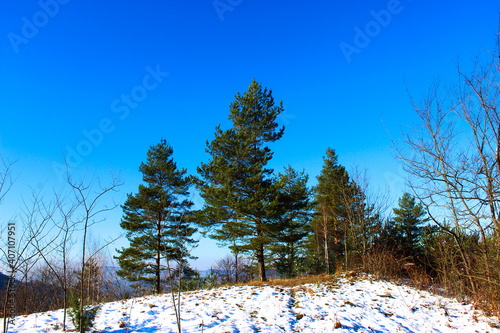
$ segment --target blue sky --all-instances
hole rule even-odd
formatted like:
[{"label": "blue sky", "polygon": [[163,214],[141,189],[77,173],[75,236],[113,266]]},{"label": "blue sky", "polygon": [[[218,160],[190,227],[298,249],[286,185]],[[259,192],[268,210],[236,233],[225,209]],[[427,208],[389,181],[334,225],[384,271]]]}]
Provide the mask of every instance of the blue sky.
[{"label": "blue sky", "polygon": [[[413,124],[416,120],[407,91],[419,100],[437,77],[447,86],[455,83],[457,62],[467,66],[475,56],[494,50],[498,18],[499,1],[421,1],[411,0],[355,1],[349,0],[301,2],[250,0],[185,1],[155,0],[110,2],[71,0],[2,1],[0,15],[0,153],[9,160],[17,160],[14,170],[18,180],[1,208],[0,223],[4,223],[19,210],[21,199],[29,197],[29,188],[56,188],[61,185],[56,167],[69,158],[75,175],[92,169],[103,176],[112,169],[120,172],[125,183],[114,199],[122,203],[126,193],[135,192],[142,178],[137,168],[145,158],[147,149],[163,137],[174,147],[176,163],[194,173],[198,164],[208,158],[204,151],[206,141],[212,139],[216,124],[228,127],[227,114],[235,93],[245,91],[253,78],[273,90],[275,99],[283,101],[287,112],[279,121],[286,126],[285,137],[273,145],[275,157],[271,164],[278,171],[287,164],[307,172],[313,185],[322,165],[322,157],[327,147],[335,149],[343,166],[366,168],[375,186],[389,189],[394,201],[403,193],[404,176],[391,148],[391,138],[398,140],[401,127]],[[195,253],[201,258],[196,265],[203,270],[224,254],[204,239]],[[99,235],[116,234],[122,212],[117,210],[99,228]],[[116,246],[127,244],[122,239]]]}]

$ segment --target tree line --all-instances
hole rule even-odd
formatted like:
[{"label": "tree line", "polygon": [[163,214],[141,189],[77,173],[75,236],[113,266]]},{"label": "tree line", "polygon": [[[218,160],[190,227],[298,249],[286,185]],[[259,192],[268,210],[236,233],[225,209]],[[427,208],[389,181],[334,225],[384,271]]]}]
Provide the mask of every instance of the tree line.
[{"label": "tree line", "polygon": [[[278,125],[277,118],[284,110],[281,102],[276,102],[270,90],[253,80],[245,93],[236,95],[228,116],[233,126],[227,129],[216,126],[214,140],[207,142],[206,151],[211,158],[199,166],[197,175],[187,175],[187,170],[178,168],[173,158],[173,149],[164,138],[158,144],[151,146],[147,154],[147,162],[140,165],[144,182],[135,194],[130,194],[123,206],[124,216],[121,225],[127,232],[130,246],[120,250],[117,259],[121,269],[116,273],[138,286],[147,286],[156,293],[164,291],[165,280],[175,268],[186,268],[192,258],[190,249],[197,244],[193,236],[197,229],[231,249],[234,283],[240,280],[239,262],[251,258],[246,276],[255,276],[261,281],[266,281],[270,275],[289,278],[304,274],[333,273],[337,271],[363,267],[363,260],[372,250],[384,248],[398,250],[405,257],[412,258],[421,254],[420,241],[427,214],[414,197],[406,193],[401,198],[393,219],[384,220],[382,206],[368,197],[366,181],[354,179],[338,161],[338,157],[333,149],[327,148],[322,170],[314,187],[308,187],[308,175],[287,165],[280,173],[268,167],[274,154],[268,145],[284,136],[284,128]],[[204,206],[194,211],[189,197],[191,188],[196,188],[204,202]]]},{"label": "tree line", "polygon": [[[454,91],[443,93],[436,85],[420,104],[411,100],[420,122],[414,131],[403,131],[403,142],[395,142],[395,150],[409,176],[408,193],[402,193],[397,206],[388,212],[383,202],[372,196],[369,181],[357,172],[350,173],[339,163],[335,149],[326,149],[322,170],[314,187],[308,187],[308,175],[287,165],[280,173],[268,167],[273,155],[270,145],[284,136],[285,128],[277,123],[278,116],[284,111],[282,102],[276,102],[271,91],[254,80],[243,94],[237,93],[229,111],[230,128],[216,127],[214,138],[207,142],[206,151],[211,158],[198,166],[196,175],[186,176],[204,200],[204,206],[198,210],[189,210],[187,206],[166,228],[174,228],[182,244],[193,244],[192,234],[196,228],[230,248],[233,256],[234,281],[238,282],[239,263],[243,258],[250,259],[250,272],[261,281],[267,281],[270,270],[273,276],[292,277],[303,274],[333,273],[342,270],[359,269],[383,276],[409,277],[426,287],[438,283],[452,294],[472,298],[477,304],[496,312],[500,303],[500,240],[499,236],[500,170],[500,117],[498,109],[500,57],[494,57],[484,66],[477,60],[470,74],[458,68],[460,81]],[[174,253],[179,264],[189,257],[184,246],[178,253],[167,247],[160,249],[166,259]],[[171,158],[172,149],[164,140],[149,151],[167,150]],[[124,266],[123,277],[133,279],[133,266]],[[123,251],[119,259],[120,265],[139,257],[125,256]],[[161,205],[167,215],[174,202],[169,199]],[[145,181],[150,189],[161,187],[159,183]],[[177,193],[173,187],[165,189],[164,193]],[[176,170],[172,161],[170,174]]]}]

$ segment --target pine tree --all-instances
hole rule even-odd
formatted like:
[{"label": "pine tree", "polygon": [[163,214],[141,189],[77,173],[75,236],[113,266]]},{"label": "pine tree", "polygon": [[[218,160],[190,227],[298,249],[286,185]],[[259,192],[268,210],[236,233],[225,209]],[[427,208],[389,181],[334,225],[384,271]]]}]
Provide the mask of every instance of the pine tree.
[{"label": "pine tree", "polygon": [[178,169],[172,157],[173,149],[163,138],[159,144],[151,147],[147,153],[147,163],[142,163],[139,169],[142,173],[145,185],[139,185],[138,191],[135,195],[129,194],[123,208],[124,214],[120,225],[127,231],[127,237],[130,242],[129,247],[117,251],[121,254],[117,257],[121,269],[117,271],[118,275],[130,281],[137,282],[144,282],[153,286],[156,293],[162,293],[162,272],[165,268],[163,261],[174,261],[178,263],[190,257],[188,246],[194,245],[195,241],[191,237],[197,230],[190,225],[190,209],[193,204],[188,198],[191,178],[186,175],[186,169]]},{"label": "pine tree", "polygon": [[[312,222],[312,226],[315,236],[309,247],[309,254],[314,255],[322,254],[323,268],[328,274],[332,273],[336,264],[342,263],[345,269],[358,266],[363,255],[368,252],[381,228],[380,217],[377,212],[374,205],[369,203],[365,191],[367,186],[362,187],[351,178],[345,168],[338,163],[338,157],[333,149],[327,148],[322,171],[317,178],[319,183],[313,189],[315,193],[316,213]],[[318,270],[318,260],[311,260]],[[362,179],[358,181],[365,183]]]},{"label": "pine tree", "polygon": [[326,151],[326,155],[320,175],[317,177],[318,183],[314,189],[316,202],[316,215],[312,224],[316,237],[316,241],[317,245],[322,251],[326,274],[332,273],[335,263],[343,258],[347,230],[345,225],[347,213],[345,194],[350,185],[349,175],[344,167],[338,164],[338,157],[333,149],[329,148]]},{"label": "pine tree", "polygon": [[279,182],[276,184],[280,187],[281,196],[279,201],[282,211],[275,226],[272,238],[273,242],[270,248],[271,255],[275,257],[274,264],[279,275],[286,278],[291,278],[297,275],[301,271],[305,271],[306,268],[304,264],[308,237],[311,233],[310,223],[312,216],[312,204],[310,200],[311,192],[307,186],[308,176],[303,172],[298,172],[289,166],[285,169],[285,173],[279,175]]},{"label": "pine tree", "polygon": [[279,128],[276,119],[284,110],[281,102],[276,105],[271,91],[253,80],[248,89],[243,95],[238,93],[230,107],[229,119],[234,124],[230,129],[224,130],[217,126],[214,138],[207,146],[206,150],[211,156],[209,163],[202,163],[198,170],[200,176],[197,186],[205,203],[203,213],[204,225],[215,226],[221,240],[226,236],[228,241],[233,241],[236,237],[243,243],[242,248],[254,251],[258,266],[259,276],[262,281],[266,281],[265,258],[265,248],[269,240],[269,227],[276,218],[278,204],[276,199],[278,195],[272,170],[266,167],[274,154],[266,144],[281,139],[285,128]]},{"label": "pine tree", "polygon": [[398,202],[399,207],[393,209],[395,216],[389,223],[388,229],[389,229],[388,233],[391,237],[390,241],[402,255],[406,257],[417,256],[422,254],[421,238],[424,230],[424,225],[428,220],[426,217],[427,214],[421,204],[416,203],[415,197],[405,192]]}]

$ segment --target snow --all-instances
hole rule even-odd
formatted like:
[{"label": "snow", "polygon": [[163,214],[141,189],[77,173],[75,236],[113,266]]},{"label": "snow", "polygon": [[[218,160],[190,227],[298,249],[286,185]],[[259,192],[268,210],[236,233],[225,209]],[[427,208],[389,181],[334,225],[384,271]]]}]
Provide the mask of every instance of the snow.
[{"label": "snow", "polygon": [[[457,300],[435,295],[403,285],[382,281],[376,281],[368,276],[361,279],[347,278],[339,278],[325,283],[307,284],[294,287],[272,286],[241,286],[227,287],[183,293],[181,305],[182,328],[184,332],[241,332],[397,332],[499,332],[497,319],[486,316],[471,305],[458,302]],[[95,330],[99,332],[123,333],[128,332],[178,332],[170,293],[165,295],[150,296],[103,304],[95,322]],[[62,310],[17,317],[14,325],[10,326],[9,332],[61,332]]]}]

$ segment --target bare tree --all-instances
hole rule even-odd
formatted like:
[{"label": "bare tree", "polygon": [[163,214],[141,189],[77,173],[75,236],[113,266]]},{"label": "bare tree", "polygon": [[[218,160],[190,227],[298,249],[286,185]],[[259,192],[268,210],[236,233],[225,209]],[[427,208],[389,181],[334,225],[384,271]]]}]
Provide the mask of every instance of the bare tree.
[{"label": "bare tree", "polygon": [[216,271],[217,275],[221,278],[221,282],[224,283],[231,283],[235,281],[236,279],[237,273],[235,261],[233,256],[229,255],[217,261],[213,269]]},{"label": "bare tree", "polygon": [[[72,202],[67,202],[60,193],[54,192],[55,204],[56,211],[51,217],[52,225],[56,232],[50,239],[38,238],[33,238],[33,245],[44,262],[46,271],[50,272],[55,277],[62,292],[62,306],[64,310],[63,319],[63,330],[66,331],[66,324],[69,292],[71,285],[69,282],[70,276],[70,271],[68,268],[68,256],[71,246],[75,244],[72,238],[77,226],[73,220],[73,215],[78,205]],[[54,253],[54,256],[49,255]]]},{"label": "bare tree", "polygon": [[[23,299],[22,304],[23,311],[42,310],[48,310],[40,306],[50,307],[54,305],[53,295],[60,294],[56,291],[43,302],[38,299],[34,302],[33,293],[28,290],[38,285],[47,288],[54,286],[62,291],[62,306],[66,310],[68,303],[68,297],[71,286],[70,280],[72,275],[68,258],[73,239],[73,234],[78,231],[82,231],[82,255],[81,268],[82,280],[87,276],[86,268],[90,267],[87,261],[95,256],[99,249],[89,256],[87,252],[87,238],[89,229],[96,223],[101,222],[102,214],[115,208],[116,204],[106,204],[105,200],[121,183],[113,176],[109,185],[103,185],[98,179],[75,181],[68,173],[66,185],[69,186],[70,193],[55,192],[51,201],[42,195],[43,190],[33,191],[30,199],[23,201],[23,206],[20,213],[13,222],[8,223],[8,244],[0,248],[11,272],[2,306],[4,316],[3,331],[7,332],[9,324],[7,312],[13,309],[15,300]],[[14,183],[11,175],[12,163],[8,163],[0,155],[0,203]],[[23,295],[16,294],[18,285],[22,286]],[[66,313],[64,317],[63,330],[66,326]],[[80,290],[82,296],[84,287],[82,282]],[[79,307],[83,311],[83,300]],[[36,276],[31,273],[35,267]]]},{"label": "bare tree", "polygon": [[[345,267],[349,268],[349,250],[353,251],[354,261],[350,264],[357,268],[362,262],[362,258],[370,251],[373,246],[374,241],[381,228],[382,216],[384,216],[389,207],[388,192],[381,189],[375,189],[372,185],[367,170],[356,166],[350,173],[351,181],[351,185],[341,191],[341,197],[346,208],[346,219],[344,228],[345,236]],[[352,242],[351,249],[346,248]]]},{"label": "bare tree", "polygon": [[[117,207],[117,204],[108,205],[101,202],[122,184],[116,177],[112,177],[110,184],[102,184],[100,180],[94,178],[88,182],[83,179],[76,181],[68,174],[67,178],[67,182],[72,190],[73,197],[78,206],[76,210],[80,217],[76,221],[77,225],[81,226],[83,234],[82,239],[81,264],[80,276],[82,282],[87,280],[88,272],[87,273],[88,266],[87,239],[90,228],[96,224],[102,221],[102,214],[110,211]],[[84,302],[85,287],[84,283],[80,283],[80,288],[79,292],[80,300],[79,304],[80,318],[79,328],[83,329],[82,324],[84,309]]]},{"label": "bare tree", "polygon": [[10,162],[4,159],[4,158],[1,154],[0,157],[0,168],[1,166],[0,175],[0,204],[2,204],[4,198],[10,190],[14,182],[13,178],[12,177],[12,167],[14,164],[14,162]]},{"label": "bare tree", "polygon": [[224,284],[231,283],[236,283],[249,280],[246,274],[246,270],[248,265],[247,261],[243,258],[232,255],[227,255],[227,256],[217,261],[212,269],[214,270],[221,281],[220,282]]},{"label": "bare tree", "polygon": [[[40,258],[40,253],[44,253],[48,255],[52,250],[48,244],[37,247],[33,245],[40,239],[45,239],[52,237],[53,229],[50,223],[55,211],[55,205],[45,203],[40,193],[33,192],[31,202],[25,202],[21,214],[17,219],[23,224],[20,229],[16,223],[15,248],[12,252],[16,255],[11,257],[2,249],[6,257],[10,257],[8,265],[11,272],[11,276],[8,283],[7,290],[13,290],[5,297],[3,309],[5,315],[7,311],[7,304],[13,304],[13,298],[16,288],[13,284],[18,285],[22,282],[27,283],[29,274]],[[4,332],[8,331],[8,323],[7,316],[4,316]],[[10,245],[4,248],[9,250]]]},{"label": "bare tree", "polygon": [[[1,166],[0,175],[0,204],[2,203],[5,197],[11,188],[13,184],[12,174],[11,176],[13,162],[7,162],[1,154],[0,157]],[[12,273],[9,277],[4,298],[3,311],[3,329],[4,333],[7,332],[9,322],[8,318],[7,310],[7,306],[11,300],[14,301],[12,295],[10,295],[9,291],[12,287],[13,280]],[[6,246],[0,249],[2,253],[4,258],[9,262],[7,266],[11,267],[11,272],[14,272],[13,265],[15,258],[10,259],[9,255],[11,250],[16,250],[9,246],[9,237]],[[7,230],[7,234],[10,237],[12,226],[15,230],[15,225],[8,224]],[[7,248],[7,252],[3,250]]]},{"label": "bare tree", "polygon": [[[475,61],[473,71],[468,75],[458,66],[459,86],[454,90],[443,93],[438,84],[434,85],[425,99],[421,103],[411,102],[420,119],[420,126],[415,129],[404,133],[405,146],[396,148],[405,168],[412,178],[410,185],[416,195],[428,209],[430,219],[453,241],[457,256],[453,261],[459,261],[458,270],[445,273],[463,275],[467,281],[467,290],[473,294],[487,290],[493,286],[500,287],[499,257],[500,253],[500,118],[498,107],[500,82],[499,77],[499,59],[497,54],[486,66],[482,66],[479,60]],[[474,235],[478,235],[478,240],[472,245]]]}]

